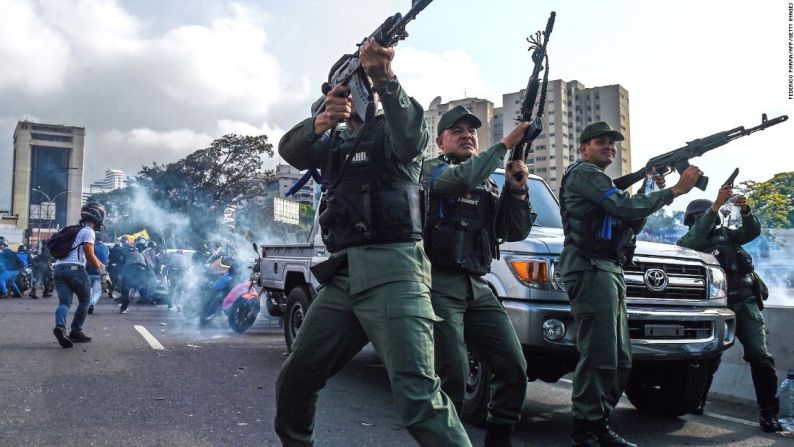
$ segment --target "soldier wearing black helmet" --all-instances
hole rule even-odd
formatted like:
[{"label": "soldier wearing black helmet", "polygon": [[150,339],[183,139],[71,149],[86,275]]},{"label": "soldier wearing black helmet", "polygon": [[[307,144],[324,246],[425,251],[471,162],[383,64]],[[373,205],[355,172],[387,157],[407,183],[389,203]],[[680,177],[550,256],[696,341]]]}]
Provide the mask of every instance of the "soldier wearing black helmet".
[{"label": "soldier wearing black helmet", "polygon": [[[76,342],[90,342],[91,338],[83,332],[82,327],[87,315],[91,294],[91,287],[86,268],[86,261],[95,267],[103,281],[110,282],[109,277],[104,267],[94,253],[95,231],[100,231],[106,214],[104,207],[100,204],[95,202],[89,202],[81,208],[81,217],[78,225],[67,227],[53,237],[53,243],[62,234],[69,234],[70,243],[68,252],[65,257],[57,259],[55,263],[55,287],[60,301],[55,313],[56,325],[53,331],[56,338],[62,347],[69,348]],[[73,318],[70,332],[67,336],[65,326],[66,318],[74,296],[77,295],[79,303]]]},{"label": "soldier wearing black helmet", "polygon": [[[769,432],[782,431],[778,418],[779,404],[777,393],[777,378],[773,358],[767,349],[766,330],[762,313],[764,294],[768,293],[761,279],[753,269],[752,257],[741,247],[761,234],[760,222],[753,214],[744,196],[739,195],[734,205],[740,208],[743,224],[737,229],[731,229],[720,225],[719,210],[732,196],[731,186],[722,186],[714,202],[702,199],[692,201],[686,209],[684,222],[690,230],[676,243],[681,246],[709,253],[713,253],[726,273],[728,284],[728,306],[736,315],[736,336],[744,348],[744,359],[750,364],[752,377],[760,413],[760,425],[763,430]],[[704,392],[698,412],[702,412],[706,397]]]}]

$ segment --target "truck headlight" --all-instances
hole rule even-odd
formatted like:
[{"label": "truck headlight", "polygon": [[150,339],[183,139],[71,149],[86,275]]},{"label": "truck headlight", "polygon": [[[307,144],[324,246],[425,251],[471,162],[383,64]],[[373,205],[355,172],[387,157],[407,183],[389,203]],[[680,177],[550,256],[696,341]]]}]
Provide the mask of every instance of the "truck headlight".
[{"label": "truck headlight", "polygon": [[727,279],[723,270],[718,267],[708,267],[709,281],[709,299],[719,299],[727,297]]},{"label": "truck headlight", "polygon": [[510,257],[505,259],[518,280],[531,287],[546,290],[565,291],[564,286],[562,282],[558,267],[558,258],[554,257]]}]

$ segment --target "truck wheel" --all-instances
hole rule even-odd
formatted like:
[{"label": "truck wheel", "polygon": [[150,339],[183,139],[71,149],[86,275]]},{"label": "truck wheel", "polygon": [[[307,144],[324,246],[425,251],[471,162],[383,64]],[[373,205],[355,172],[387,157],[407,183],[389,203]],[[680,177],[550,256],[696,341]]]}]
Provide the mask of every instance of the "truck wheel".
[{"label": "truck wheel", "polygon": [[286,306],[286,315],[284,327],[286,345],[289,352],[292,352],[292,346],[305,317],[306,312],[308,309],[308,298],[309,294],[306,286],[302,285],[293,288],[289,293]]},{"label": "truck wheel", "polygon": [[626,394],[631,402],[639,411],[657,416],[674,418],[692,412],[699,406],[700,400],[710,385],[718,358],[695,361],[686,360],[670,362],[654,362],[635,365],[632,371],[626,389]]},{"label": "truck wheel", "polygon": [[492,373],[489,366],[486,361],[480,359],[470,351],[469,354],[469,375],[466,381],[464,395],[463,405],[461,411],[461,419],[471,424],[480,426],[485,424],[488,410],[487,407],[491,397],[491,393],[490,386],[492,377]]}]

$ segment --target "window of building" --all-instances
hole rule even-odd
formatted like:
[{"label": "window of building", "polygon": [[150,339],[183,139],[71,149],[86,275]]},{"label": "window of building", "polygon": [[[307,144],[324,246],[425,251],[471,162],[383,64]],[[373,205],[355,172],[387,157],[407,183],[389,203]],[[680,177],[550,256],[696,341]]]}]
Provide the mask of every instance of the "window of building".
[{"label": "window of building", "polygon": [[37,133],[31,133],[32,139],[47,141],[59,142],[72,143],[73,141],[73,137],[64,135],[53,135]]},{"label": "window of building", "polygon": [[53,132],[60,133],[65,133],[72,134],[72,129],[64,127],[44,125],[38,124],[32,124],[31,129],[37,131]]}]

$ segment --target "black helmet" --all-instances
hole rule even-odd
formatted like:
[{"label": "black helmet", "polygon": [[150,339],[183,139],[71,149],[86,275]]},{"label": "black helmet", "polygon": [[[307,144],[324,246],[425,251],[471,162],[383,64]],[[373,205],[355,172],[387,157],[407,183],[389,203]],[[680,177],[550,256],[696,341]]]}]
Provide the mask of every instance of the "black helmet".
[{"label": "black helmet", "polygon": [[149,241],[147,244],[147,248],[155,248],[157,247],[157,243],[154,241]]},{"label": "black helmet", "polygon": [[18,246],[17,252],[20,253],[27,253],[28,251],[28,249],[26,245],[22,244]]},{"label": "black helmet", "polygon": [[684,221],[684,225],[689,226],[693,225],[697,218],[713,205],[713,202],[707,199],[697,199],[689,203],[686,209],[685,214]]},{"label": "black helmet", "polygon": [[100,231],[106,214],[104,206],[97,202],[88,202],[81,209],[81,222],[90,222],[94,224],[94,231]]}]

